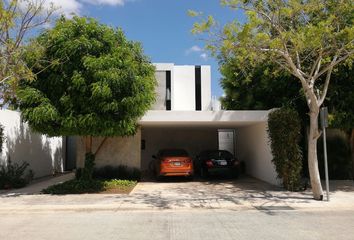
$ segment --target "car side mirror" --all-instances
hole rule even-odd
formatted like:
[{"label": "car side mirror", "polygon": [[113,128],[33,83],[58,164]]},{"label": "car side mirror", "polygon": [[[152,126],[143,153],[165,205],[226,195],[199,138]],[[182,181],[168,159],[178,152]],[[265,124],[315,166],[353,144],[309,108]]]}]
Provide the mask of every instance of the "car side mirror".
[{"label": "car side mirror", "polygon": [[152,158],[156,159],[157,157],[154,155],[152,155]]}]

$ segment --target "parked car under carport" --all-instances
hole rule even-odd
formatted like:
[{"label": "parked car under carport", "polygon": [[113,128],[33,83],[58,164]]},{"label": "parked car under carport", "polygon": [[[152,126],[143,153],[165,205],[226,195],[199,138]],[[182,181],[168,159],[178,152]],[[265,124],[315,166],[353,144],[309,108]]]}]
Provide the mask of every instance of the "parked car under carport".
[{"label": "parked car under carport", "polygon": [[238,177],[240,170],[240,161],[234,157],[234,155],[228,151],[224,150],[207,150],[202,152],[195,157],[194,163],[195,171],[200,174],[200,176],[204,178],[213,175],[223,176],[226,175],[233,177]]},{"label": "parked car under carport", "polygon": [[192,178],[194,173],[193,166],[193,162],[187,151],[183,149],[160,149],[157,154],[152,156],[153,158],[152,167],[155,175],[158,179],[162,177],[176,176],[180,176]]}]

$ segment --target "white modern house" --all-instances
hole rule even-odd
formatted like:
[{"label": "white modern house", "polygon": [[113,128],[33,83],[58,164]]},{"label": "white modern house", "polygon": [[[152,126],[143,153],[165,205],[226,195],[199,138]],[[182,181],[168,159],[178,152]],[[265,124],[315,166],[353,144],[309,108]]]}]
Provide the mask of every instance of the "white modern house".
[{"label": "white modern house", "polygon": [[[182,148],[187,150],[193,158],[203,150],[218,149],[225,149],[235,154],[238,159],[245,162],[246,173],[261,180],[274,184],[278,184],[275,171],[271,161],[272,157],[267,132],[267,123],[268,111],[222,111],[211,95],[211,75],[210,66],[176,65],[169,63],[156,64],[156,77],[158,84],[156,91],[156,101],[151,110],[144,115],[139,122],[139,128],[135,136],[108,138],[96,157],[96,166],[100,167],[108,165],[116,166],[121,165],[138,168],[147,173],[149,172],[149,164],[154,154],[159,150],[165,148]],[[9,157],[14,162],[28,161],[37,178],[66,170],[70,170],[84,165],[84,149],[82,140],[78,137],[50,138],[30,131],[27,123],[22,123],[19,112],[4,110],[0,110],[0,123],[5,127],[4,131],[6,139],[3,150],[0,154],[0,164],[4,163]],[[96,138],[93,142],[94,152],[103,139]]]},{"label": "white modern house", "polygon": [[[156,68],[156,77],[158,84],[156,89],[157,99],[152,109],[145,114],[139,122],[139,128],[135,136],[129,137],[118,137],[108,139],[96,157],[96,166],[115,165],[124,165],[138,168],[145,172],[149,172],[149,164],[152,159],[152,155],[162,148],[182,148],[187,150],[192,157],[196,156],[200,151],[211,149],[226,149],[235,154],[236,157],[245,162],[246,173],[264,181],[274,184],[278,184],[275,170],[271,162],[272,157],[267,132],[267,123],[268,111],[225,111],[218,109],[217,104],[212,100],[211,91],[211,75],[210,66],[176,65],[169,63],[157,63]],[[77,139],[75,153],[76,167],[83,167],[84,163],[83,154],[84,149],[82,140]],[[93,148],[98,147],[102,139],[94,139]],[[68,142],[73,141],[68,138]]]}]

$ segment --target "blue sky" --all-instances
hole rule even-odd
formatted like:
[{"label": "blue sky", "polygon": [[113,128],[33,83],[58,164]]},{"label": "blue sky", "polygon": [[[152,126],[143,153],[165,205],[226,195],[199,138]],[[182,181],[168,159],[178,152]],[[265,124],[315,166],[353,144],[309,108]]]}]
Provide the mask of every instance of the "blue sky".
[{"label": "blue sky", "polygon": [[117,27],[121,27],[124,31],[129,39],[141,42],[143,45],[145,53],[151,58],[152,62],[171,62],[177,64],[211,65],[212,71],[212,95],[221,96],[223,92],[219,84],[220,76],[217,63],[208,53],[203,50],[204,42],[198,39],[198,36],[192,35],[190,31],[196,19],[188,16],[187,12],[189,9],[203,12],[205,15],[212,14],[219,22],[224,23],[233,19],[241,16],[234,11],[220,6],[219,0],[52,0],[56,3],[60,3],[63,11],[67,14],[71,12],[84,16],[88,16],[96,18],[102,23]]}]

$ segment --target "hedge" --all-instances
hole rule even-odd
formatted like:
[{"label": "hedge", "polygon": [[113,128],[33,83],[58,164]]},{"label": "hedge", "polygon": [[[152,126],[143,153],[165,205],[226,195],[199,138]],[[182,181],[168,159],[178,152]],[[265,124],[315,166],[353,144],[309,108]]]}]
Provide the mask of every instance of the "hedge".
[{"label": "hedge", "polygon": [[292,191],[296,191],[300,190],[302,165],[302,152],[299,143],[301,139],[301,122],[298,114],[296,110],[289,108],[283,108],[272,111],[269,115],[268,122],[268,132],[271,142],[271,149],[273,157],[272,161],[275,166],[278,178],[282,179],[283,186],[288,190]]}]

